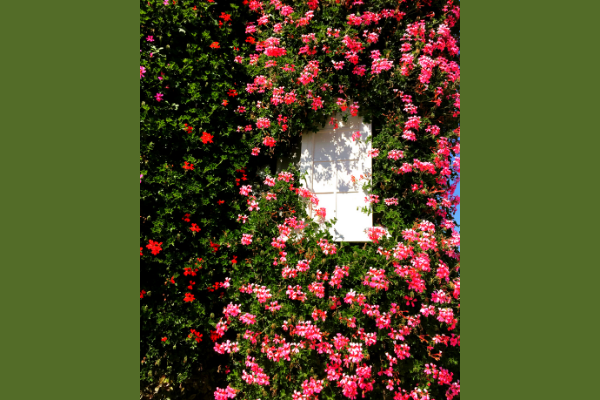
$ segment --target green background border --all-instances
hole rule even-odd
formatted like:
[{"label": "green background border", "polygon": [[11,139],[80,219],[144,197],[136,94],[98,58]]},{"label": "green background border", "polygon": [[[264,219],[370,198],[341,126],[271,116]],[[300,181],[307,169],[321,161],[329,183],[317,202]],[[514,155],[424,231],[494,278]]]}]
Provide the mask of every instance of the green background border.
[{"label": "green background border", "polygon": [[0,397],[7,399],[132,399],[139,398],[139,206],[139,80],[136,69],[139,64],[139,3],[116,1],[87,2],[68,0],[54,1],[3,2],[0,8],[0,28],[2,32],[2,102],[0,158],[2,165],[2,321],[2,386]]},{"label": "green background border", "polygon": [[589,253],[598,247],[597,183],[598,179],[598,116],[597,50],[598,2],[518,1],[487,2],[468,0],[461,2],[462,131],[464,151],[462,181],[463,216],[462,273],[461,352],[462,398],[467,400],[524,399],[575,399],[582,395],[597,393],[597,310],[598,259]]}]

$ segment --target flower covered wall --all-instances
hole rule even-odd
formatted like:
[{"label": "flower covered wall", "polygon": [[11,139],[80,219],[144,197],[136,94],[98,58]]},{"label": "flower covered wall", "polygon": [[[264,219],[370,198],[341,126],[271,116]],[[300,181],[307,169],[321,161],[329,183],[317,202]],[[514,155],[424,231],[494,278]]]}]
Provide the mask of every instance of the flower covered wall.
[{"label": "flower covered wall", "polygon": [[[197,399],[355,399],[450,399],[459,397],[460,302],[459,251],[460,239],[451,216],[459,200],[453,193],[460,167],[459,6],[452,1],[245,1],[241,2],[141,1],[140,83],[141,87],[140,134],[141,197],[140,234],[141,280],[141,392],[146,398]],[[302,135],[341,123],[356,115],[372,125],[369,154],[373,175],[348,177],[365,191],[364,212],[372,213],[373,223],[365,243],[334,242],[328,231],[334,221],[320,214],[319,196],[301,184],[301,173],[293,163],[285,171],[276,171],[276,160],[293,150]],[[309,203],[317,211],[309,217],[306,212]]]}]

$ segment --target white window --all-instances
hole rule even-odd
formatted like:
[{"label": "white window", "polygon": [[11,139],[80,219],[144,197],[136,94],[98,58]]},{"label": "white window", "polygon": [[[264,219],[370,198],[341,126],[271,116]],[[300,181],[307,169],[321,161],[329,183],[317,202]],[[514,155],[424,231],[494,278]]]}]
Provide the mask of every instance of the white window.
[{"label": "white window", "polygon": [[[372,168],[371,158],[367,155],[372,143],[365,143],[366,138],[371,136],[371,124],[365,124],[360,117],[349,117],[347,124],[340,120],[336,130],[331,124],[316,133],[303,133],[302,138],[300,165],[300,173],[309,172],[303,186],[313,191],[319,199],[319,207],[310,206],[309,213],[311,217],[315,216],[317,208],[326,208],[326,220],[337,218],[337,222],[330,231],[335,241],[362,242],[370,241],[364,230],[373,226],[372,216],[362,212],[361,209],[366,206],[365,199],[367,195],[361,188],[366,179],[370,179]],[[360,141],[353,141],[352,136],[356,131],[360,131]],[[352,180],[352,175],[356,180],[355,184]]]}]

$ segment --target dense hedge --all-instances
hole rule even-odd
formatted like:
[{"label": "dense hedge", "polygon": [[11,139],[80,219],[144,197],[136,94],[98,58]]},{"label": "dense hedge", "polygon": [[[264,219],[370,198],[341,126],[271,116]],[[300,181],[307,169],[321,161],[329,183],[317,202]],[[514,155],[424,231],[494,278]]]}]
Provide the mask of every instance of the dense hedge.
[{"label": "dense hedge", "polygon": [[[258,399],[351,398],[394,399],[459,398],[460,301],[459,240],[451,216],[459,200],[452,194],[459,170],[459,7],[451,1],[311,1],[306,2],[254,1],[239,3],[160,0],[141,3],[140,58],[141,102],[140,149],[141,189],[140,242],[141,264],[141,391],[146,398],[197,399]],[[373,195],[365,211],[374,213],[377,228],[371,232],[372,244],[333,243],[321,218],[307,219],[306,203],[319,199],[299,186],[300,175],[292,164],[285,173],[276,174],[274,162],[296,147],[301,133],[317,129],[351,113],[361,115],[375,126],[372,180],[362,180]]]}]

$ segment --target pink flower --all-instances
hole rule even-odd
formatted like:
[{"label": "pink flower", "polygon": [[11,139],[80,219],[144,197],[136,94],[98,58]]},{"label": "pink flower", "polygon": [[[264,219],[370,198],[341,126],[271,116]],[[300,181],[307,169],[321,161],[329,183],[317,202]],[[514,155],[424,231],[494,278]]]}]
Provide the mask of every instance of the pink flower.
[{"label": "pink flower", "polygon": [[372,228],[367,228],[367,234],[370,240],[371,239],[374,243],[378,243],[380,239],[386,235],[387,233],[386,229],[382,227],[370,227]]},{"label": "pink flower", "polygon": [[142,66],[140,66],[140,80],[143,76],[144,78],[145,71],[146,73],[146,68]]},{"label": "pink flower", "polygon": [[365,197],[365,202],[370,204],[374,204],[379,203],[379,196],[377,195],[367,195],[369,196]]},{"label": "pink flower", "polygon": [[252,187],[249,185],[245,185],[240,188],[240,194],[246,196],[248,196],[251,191],[252,191]]},{"label": "pink flower", "polygon": [[267,176],[265,179],[264,184],[265,184],[271,187],[275,186],[276,183],[274,178]]},{"label": "pink flower", "polygon": [[263,143],[265,146],[270,147],[274,147],[276,143],[276,140],[273,138],[268,136],[264,138]]},{"label": "pink flower", "polygon": [[320,109],[323,108],[323,102],[321,98],[321,97],[316,96],[318,97],[313,97],[312,108],[314,110]]},{"label": "pink flower", "polygon": [[149,42],[153,42],[154,40],[153,36],[147,36],[146,40]]},{"label": "pink flower", "polygon": [[372,149],[368,151],[368,156],[374,158],[378,156],[379,154],[379,149]]},{"label": "pink flower", "polygon": [[397,160],[404,157],[404,152],[400,150],[390,150],[387,157],[390,159]]},{"label": "pink flower", "polygon": [[360,131],[355,131],[352,135],[352,140],[355,141],[359,140],[361,136],[361,135]]},{"label": "pink flower", "polygon": [[241,315],[239,319],[241,320],[240,321],[248,325],[253,324],[256,322],[256,316],[248,313]]},{"label": "pink flower", "polygon": [[262,129],[263,128],[269,128],[271,123],[270,124],[270,120],[267,118],[258,118],[256,123],[257,127],[258,128]]},{"label": "pink flower", "polygon": [[256,147],[252,149],[252,153],[250,153],[254,156],[258,156],[260,152],[260,148]]},{"label": "pink flower", "polygon": [[414,132],[408,129],[405,129],[403,132],[402,138],[412,141],[416,141],[416,136]]},{"label": "pink flower", "polygon": [[155,96],[156,100],[159,102],[161,101],[164,95],[161,93],[157,93]]},{"label": "pink flower", "polygon": [[343,69],[344,65],[345,62],[343,61],[336,62],[332,60],[333,66],[335,70],[338,70]]},{"label": "pink flower", "polygon": [[285,171],[284,172],[280,172],[278,175],[278,180],[280,181],[284,180],[289,183],[291,180],[292,182],[294,181],[293,174],[289,172]]},{"label": "pink flower", "polygon": [[216,388],[216,390],[214,393],[215,400],[226,400],[229,398],[233,399],[236,395],[236,390],[232,388],[228,385],[226,389]]},{"label": "pink flower", "polygon": [[243,236],[241,242],[244,245],[250,245],[252,242],[253,235],[247,234],[243,234]]},{"label": "pink flower", "polygon": [[326,216],[326,208],[320,208],[316,211],[316,215],[322,219],[325,220]]},{"label": "pink flower", "polygon": [[366,66],[364,65],[356,65],[353,70],[352,73],[356,75],[363,76],[365,75],[366,70]]}]

